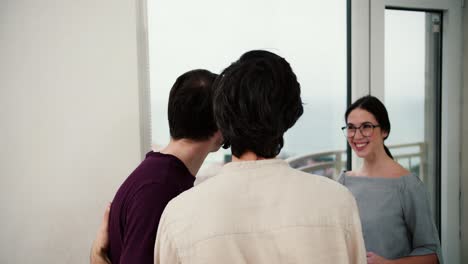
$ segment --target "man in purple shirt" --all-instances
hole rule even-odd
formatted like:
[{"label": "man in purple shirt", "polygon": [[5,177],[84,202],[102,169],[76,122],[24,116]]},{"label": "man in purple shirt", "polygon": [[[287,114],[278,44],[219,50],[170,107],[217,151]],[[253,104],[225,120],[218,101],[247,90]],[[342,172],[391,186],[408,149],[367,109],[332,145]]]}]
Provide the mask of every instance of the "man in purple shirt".
[{"label": "man in purple shirt", "polygon": [[[193,70],[182,75],[177,79],[170,92],[168,107],[168,116],[171,138],[169,144],[159,152],[149,152],[143,162],[131,173],[118,190],[111,204],[108,229],[109,233],[109,250],[107,254],[111,263],[153,263],[155,239],[160,218],[165,207],[170,200],[189,188],[193,187],[195,176],[207,155],[211,152],[217,151],[222,143],[222,137],[213,118],[212,99],[212,84],[217,75],[205,70]],[[106,252],[102,252],[101,257],[105,257]],[[91,258],[93,263],[99,262],[93,261],[93,251]],[[96,261],[98,256],[94,256]]]}]

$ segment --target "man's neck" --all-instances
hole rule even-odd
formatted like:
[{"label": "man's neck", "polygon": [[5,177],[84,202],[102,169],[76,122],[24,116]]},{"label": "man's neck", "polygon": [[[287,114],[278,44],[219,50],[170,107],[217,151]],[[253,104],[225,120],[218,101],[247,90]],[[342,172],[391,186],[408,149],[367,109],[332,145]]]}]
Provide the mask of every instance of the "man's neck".
[{"label": "man's neck", "polygon": [[266,158],[258,156],[257,154],[251,151],[247,151],[243,153],[243,154],[238,157],[234,156],[233,154],[232,159],[233,162],[250,161],[261,160],[265,160]]},{"label": "man's neck", "polygon": [[169,154],[174,156],[181,160],[188,169],[193,176],[196,176],[202,164],[210,151],[209,146],[207,142],[200,142],[187,139],[183,139],[175,140],[171,139],[170,143],[164,148],[160,152],[164,154]]}]

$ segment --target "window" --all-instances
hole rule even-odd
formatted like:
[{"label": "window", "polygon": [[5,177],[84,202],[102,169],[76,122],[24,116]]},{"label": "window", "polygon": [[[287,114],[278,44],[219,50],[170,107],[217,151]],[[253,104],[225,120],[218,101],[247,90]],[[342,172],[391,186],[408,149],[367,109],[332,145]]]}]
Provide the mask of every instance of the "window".
[{"label": "window", "polygon": [[440,69],[441,17],[440,13],[433,12],[386,9],[385,17],[385,101],[392,124],[392,131],[387,141],[394,157],[398,162],[420,178],[428,189],[431,206],[435,221],[440,231],[440,110]]},{"label": "window", "polygon": [[[425,26],[431,26],[432,21],[431,12],[441,14],[440,21],[442,26],[440,46],[441,56],[434,58],[440,60],[440,95],[430,94],[433,90],[427,89],[426,85],[435,82],[426,80],[424,86],[420,86],[417,97],[430,100],[413,105],[418,108],[417,112],[423,120],[420,124],[420,130],[408,132],[428,143],[435,144],[437,139],[433,136],[425,133],[429,131],[435,132],[433,126],[440,128],[440,151],[434,146],[427,150],[427,163],[434,163],[434,155],[440,155],[440,171],[439,176],[434,176],[438,169],[428,167],[428,177],[440,177],[440,183],[434,182],[436,188],[440,188],[440,228],[442,249],[445,263],[460,263],[460,203],[459,199],[460,171],[460,130],[461,62],[462,7],[459,0],[428,1],[422,0],[403,1],[399,0],[356,0],[353,4],[359,3],[360,9],[355,11],[368,18],[360,16],[361,21],[367,22],[353,28],[353,36],[359,39],[363,44],[369,43],[369,49],[363,49],[357,56],[365,58],[359,68],[354,67],[352,72],[361,71],[359,76],[366,77],[366,73],[373,72],[368,77],[370,83],[368,90],[373,94],[383,98],[385,103],[390,109],[390,115],[397,115],[392,120],[400,119],[397,114],[395,92],[397,88],[387,82],[388,77],[383,75],[392,73],[386,67],[404,67],[404,65],[390,65],[391,61],[385,61],[384,56],[380,57],[387,48],[386,31],[391,20],[387,21],[389,9],[395,9],[409,11],[421,11],[417,17],[425,16]],[[434,72],[431,68],[432,63],[426,53],[435,48],[436,41],[425,39],[425,43],[419,48],[419,54],[424,49],[424,64],[430,78],[435,77]],[[433,95],[440,100],[440,108],[431,110],[426,107],[435,107]],[[440,126],[431,112],[440,115]],[[412,82],[421,77],[421,74],[414,73]],[[427,184],[429,193],[434,196],[433,187]],[[417,34],[423,34],[430,36],[426,31],[421,31]],[[405,61],[417,58],[413,55]],[[411,27],[422,22],[421,20],[415,24],[408,26]],[[401,126],[405,121],[399,121]],[[430,181],[437,178],[428,178]],[[394,130],[389,139],[393,137]],[[353,17],[356,17],[353,10]],[[362,34],[357,35],[356,31]]]},{"label": "window", "polygon": [[[254,1],[242,0],[223,3],[213,0],[189,1],[148,1],[148,28],[151,99],[152,144],[157,148],[169,142],[169,131],[167,123],[167,103],[169,91],[177,76],[191,69],[202,68],[218,73],[246,51],[254,49],[266,49],[285,57],[291,65],[301,84],[304,113],[295,126],[285,134],[285,144],[280,158],[288,158],[311,154],[315,154],[294,163],[298,166],[313,165],[311,172],[334,177],[343,166],[345,159],[346,141],[339,128],[344,124],[343,116],[346,108],[347,90],[347,56],[346,1],[337,0],[323,1],[311,1],[303,0],[290,2],[280,1]],[[222,150],[209,155],[199,174],[211,174],[229,158],[230,150]]]}]

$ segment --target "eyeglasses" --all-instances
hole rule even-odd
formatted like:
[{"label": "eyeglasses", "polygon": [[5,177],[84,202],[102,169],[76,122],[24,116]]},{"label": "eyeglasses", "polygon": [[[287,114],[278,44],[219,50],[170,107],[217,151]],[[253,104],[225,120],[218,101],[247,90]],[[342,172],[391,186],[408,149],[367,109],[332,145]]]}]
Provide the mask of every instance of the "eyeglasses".
[{"label": "eyeglasses", "polygon": [[369,137],[373,134],[373,131],[375,127],[380,127],[380,125],[375,125],[369,122],[366,122],[362,124],[360,125],[362,126],[356,127],[350,124],[341,128],[343,132],[346,137],[351,138],[355,136],[357,130],[359,129],[360,132],[362,136]]}]

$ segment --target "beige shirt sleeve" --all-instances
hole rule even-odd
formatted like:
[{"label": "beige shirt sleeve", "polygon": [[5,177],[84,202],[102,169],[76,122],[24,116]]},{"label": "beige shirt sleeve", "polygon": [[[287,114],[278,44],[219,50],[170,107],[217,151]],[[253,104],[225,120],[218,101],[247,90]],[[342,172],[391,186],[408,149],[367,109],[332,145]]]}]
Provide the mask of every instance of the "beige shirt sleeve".
[{"label": "beige shirt sleeve", "polygon": [[174,245],[173,241],[171,241],[171,237],[168,233],[166,226],[166,216],[165,211],[161,217],[160,222],[158,228],[154,251],[154,264],[171,263],[181,263],[180,259],[178,255],[177,249]]},{"label": "beige shirt sleeve", "polygon": [[355,200],[353,197],[351,212],[350,222],[348,227],[347,242],[347,246],[349,259],[349,263],[367,263],[366,251],[362,233],[361,221],[360,220],[358,208]]}]

